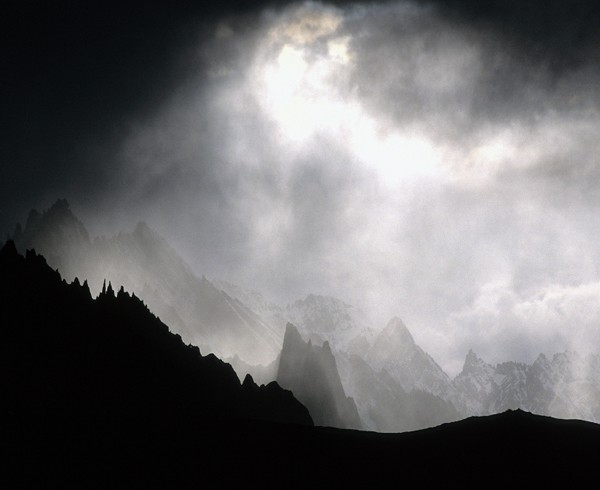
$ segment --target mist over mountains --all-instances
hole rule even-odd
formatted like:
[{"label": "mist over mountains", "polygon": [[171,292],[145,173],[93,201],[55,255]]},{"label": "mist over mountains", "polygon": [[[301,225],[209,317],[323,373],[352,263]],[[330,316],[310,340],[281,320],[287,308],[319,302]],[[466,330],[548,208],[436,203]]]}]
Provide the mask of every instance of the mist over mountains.
[{"label": "mist over mountains", "polygon": [[487,415],[518,408],[544,415],[598,421],[600,401],[600,363],[597,355],[580,355],[575,352],[553,354],[548,358],[543,354],[531,365],[509,361],[495,366],[486,363],[471,351],[467,354],[462,371],[453,380],[415,340],[406,325],[398,318],[391,319],[384,328],[376,328],[364,313],[339,299],[312,295],[284,306],[266,300],[262,295],[227,282],[197,277],[167,241],[145,224],[140,222],[132,232],[91,239],[84,225],[72,212],[67,201],[60,200],[43,214],[32,210],[24,226],[16,225],[14,238],[19,250],[35,248],[46,256],[50,265],[64,271],[67,279],[86,279],[92,291],[97,291],[105,281],[135,292],[176,332],[186,341],[231,362],[241,381],[249,372],[261,385],[277,380],[284,387],[292,390],[309,409],[318,424],[392,432],[430,427],[473,415]]},{"label": "mist over mountains", "polygon": [[[0,480],[6,488],[51,485],[74,487],[188,488],[206,484],[259,486],[283,484],[290,488],[303,488],[316,483],[336,488],[351,485],[387,485],[398,482],[440,484],[451,478],[481,479],[495,472],[495,483],[510,484],[518,474],[519,482],[544,483],[567,476],[571,483],[589,481],[597,468],[595,450],[600,440],[600,426],[584,422],[555,420],[516,410],[484,418],[473,418],[423,431],[391,435],[314,427],[305,407],[275,383],[258,387],[248,375],[241,384],[230,367],[212,355],[202,356],[196,346],[185,345],[135,296],[121,289],[116,294],[109,283],[94,300],[86,283],[76,280],[69,284],[32,250],[20,256],[10,240],[0,250],[0,328],[3,374],[0,387],[4,396],[0,420],[5,467]],[[511,466],[498,471],[498,456]],[[291,326],[287,335],[299,336]]]}]

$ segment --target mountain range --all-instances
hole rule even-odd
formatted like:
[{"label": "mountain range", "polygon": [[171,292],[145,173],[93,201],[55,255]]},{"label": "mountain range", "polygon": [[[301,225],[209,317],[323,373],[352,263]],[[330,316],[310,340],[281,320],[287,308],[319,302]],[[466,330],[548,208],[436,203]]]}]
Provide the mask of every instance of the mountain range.
[{"label": "mountain range", "polygon": [[[202,355],[198,348],[187,344],[149,311],[140,299],[121,288],[116,293],[109,282],[94,299],[87,284],[76,279],[69,284],[33,250],[21,256],[11,240],[0,249],[0,352],[1,366],[0,449],[3,455],[0,485],[4,488],[197,488],[203,486],[305,488],[309,486],[340,488],[361,486],[424,485],[456,483],[473,488],[492,480],[494,485],[549,485],[565,479],[571,485],[589,484],[597,472],[596,450],[600,441],[600,426],[586,422],[557,420],[516,410],[490,416],[470,418],[429,429],[395,435],[315,427],[305,407],[275,383],[258,387],[248,375],[241,384],[231,367],[210,354]],[[293,345],[313,352],[292,325],[285,330]]]},{"label": "mountain range", "polygon": [[262,294],[222,280],[212,280],[196,275],[166,240],[142,221],[131,232],[91,239],[85,226],[72,212],[67,200],[59,200],[43,214],[32,210],[23,228],[17,224],[13,238],[19,250],[36,249],[48,257],[48,263],[71,280],[77,276],[86,279],[92,291],[99,291],[105,280],[134,292],[166,323],[187,342],[198,345],[202,352],[211,352],[231,363],[242,381],[248,372],[260,385],[278,380],[282,359],[289,372],[306,373],[305,356],[282,356],[287,323],[293,324],[303,344],[310,341],[310,350],[328,354],[326,378],[341,380],[341,391],[330,382],[326,388],[298,375],[290,384],[305,399],[351,399],[360,419],[360,425],[348,418],[315,419],[328,425],[392,432],[420,429],[474,415],[487,415],[518,408],[544,415],[600,421],[600,362],[597,355],[582,356],[572,351],[547,357],[542,353],[532,366],[508,361],[492,367],[471,351],[467,354],[462,372],[452,380],[428,353],[418,345],[402,319],[394,318],[379,330],[360,309],[334,297],[311,295],[282,306],[266,299]]},{"label": "mountain range", "polygon": [[580,419],[600,422],[600,357],[596,355],[582,356],[576,352],[566,352],[555,354],[550,359],[541,353],[532,365],[522,363],[506,362],[493,366],[484,362],[471,350],[467,355],[463,369],[453,382],[456,388],[455,402],[463,411],[475,414],[485,415],[518,408],[541,414],[568,419]]}]

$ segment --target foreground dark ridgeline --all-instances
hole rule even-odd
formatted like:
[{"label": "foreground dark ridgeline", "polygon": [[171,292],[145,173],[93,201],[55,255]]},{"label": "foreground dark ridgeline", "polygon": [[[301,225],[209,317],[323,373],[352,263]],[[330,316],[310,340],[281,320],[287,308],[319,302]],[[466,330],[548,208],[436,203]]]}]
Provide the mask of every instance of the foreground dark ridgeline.
[{"label": "foreground dark ridgeline", "polygon": [[384,483],[402,486],[408,483],[463,483],[469,486],[540,484],[552,481],[558,476],[568,478],[571,485],[592,475],[599,468],[597,450],[600,445],[600,427],[590,423],[557,420],[517,411],[488,417],[474,418],[422,431],[391,435],[310,427],[312,422],[305,408],[275,384],[260,388],[248,377],[241,386],[231,367],[212,356],[202,357],[197,349],[185,345],[136,298],[122,291],[115,295],[110,286],[94,301],[85,284],[67,284],[33,251],[22,258],[10,241],[0,250],[0,345],[1,439],[4,456],[0,479],[11,479],[4,488],[25,487],[129,488],[133,487],[190,488],[225,486],[335,487],[380,486]]},{"label": "foreground dark ridgeline", "polygon": [[43,257],[29,250],[24,258],[17,253],[14,243],[9,241],[0,252],[0,294],[3,304],[0,314],[2,329],[2,361],[6,375],[2,388],[9,396],[4,408],[11,414],[48,418],[59,417],[114,419],[111,423],[116,423],[124,417],[134,420],[176,417],[204,418],[227,417],[253,418],[312,425],[308,412],[292,395],[275,384],[260,388],[248,379],[242,387],[232,367],[211,355],[202,357],[197,347],[187,346],[150,312],[138,298],[127,293],[121,288],[116,296],[109,283],[96,300],[92,298],[86,283],[82,285],[76,279],[71,285],[61,280],[59,273],[48,267]]}]

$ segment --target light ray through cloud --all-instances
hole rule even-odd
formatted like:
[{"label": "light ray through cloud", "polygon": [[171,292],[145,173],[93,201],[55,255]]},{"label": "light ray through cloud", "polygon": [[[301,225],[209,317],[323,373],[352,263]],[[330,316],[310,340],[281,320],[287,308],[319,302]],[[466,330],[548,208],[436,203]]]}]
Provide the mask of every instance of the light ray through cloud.
[{"label": "light ray through cloud", "polygon": [[[543,59],[526,58],[504,32],[458,22],[445,16],[441,8],[403,1],[335,6],[310,2],[221,18],[189,62],[198,64],[198,79],[181,85],[158,115],[135,126],[121,149],[122,164],[134,185],[116,191],[125,207],[143,209],[144,217],[174,239],[199,272],[251,286],[284,303],[310,293],[330,294],[368,310],[382,326],[394,314],[403,318],[420,344],[454,374],[471,347],[492,361],[517,357],[530,362],[541,350],[559,351],[581,342],[600,343],[599,333],[588,327],[578,330],[561,315],[541,326],[536,299],[552,285],[567,292],[600,281],[598,247],[600,193],[594,183],[600,175],[599,152],[600,103],[592,88],[600,77],[591,64],[557,75]],[[515,305],[501,309],[483,308],[501,296]],[[579,296],[565,293],[565,304]]]}]

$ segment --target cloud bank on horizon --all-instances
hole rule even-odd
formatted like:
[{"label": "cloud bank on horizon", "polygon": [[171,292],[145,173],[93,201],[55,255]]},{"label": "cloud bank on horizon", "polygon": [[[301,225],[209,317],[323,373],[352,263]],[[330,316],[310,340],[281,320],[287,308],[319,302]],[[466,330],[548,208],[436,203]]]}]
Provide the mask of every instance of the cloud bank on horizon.
[{"label": "cloud bank on horizon", "polygon": [[[151,113],[135,119],[109,156],[112,174],[94,206],[79,198],[87,219],[94,218],[96,204],[122,220],[145,219],[171,239],[198,271],[260,290],[282,302],[313,292],[340,297],[371,312],[382,323],[394,314],[403,318],[420,344],[453,375],[470,347],[490,363],[510,359],[532,361],[538,354],[573,349],[585,351],[600,344],[600,250],[595,243],[600,227],[599,149],[600,107],[595,88],[600,80],[598,50],[570,27],[551,39],[542,37],[548,25],[540,12],[540,29],[527,38],[520,26],[448,13],[452,7],[402,1],[343,4],[297,3],[221,15],[201,23],[201,35],[177,52],[187,71]],[[477,9],[467,2],[453,2],[469,14]],[[104,155],[88,158],[101,166]]]}]

